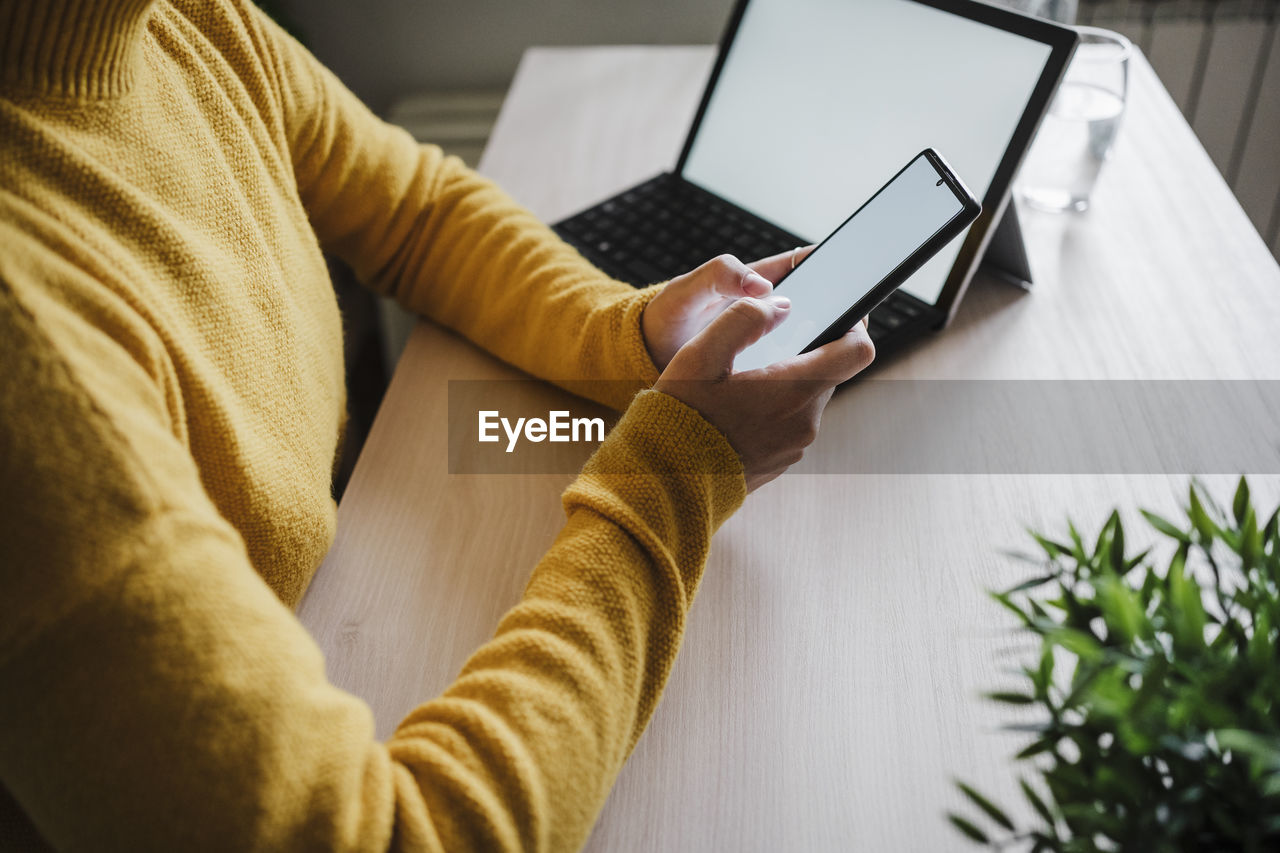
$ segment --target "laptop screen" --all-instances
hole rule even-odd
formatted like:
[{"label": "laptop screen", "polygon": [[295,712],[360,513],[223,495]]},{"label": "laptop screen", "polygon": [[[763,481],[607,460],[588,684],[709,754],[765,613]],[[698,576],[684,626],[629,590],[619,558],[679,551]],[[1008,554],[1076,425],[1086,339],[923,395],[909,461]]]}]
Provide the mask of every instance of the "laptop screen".
[{"label": "laptop screen", "polygon": [[[747,5],[684,162],[682,177],[793,233],[817,243],[887,181],[913,153],[933,146],[987,206],[999,200],[986,197],[993,179],[1050,56],[1051,45],[910,0],[751,0]],[[961,234],[909,279],[902,289],[930,304],[936,303],[964,241]]]}]

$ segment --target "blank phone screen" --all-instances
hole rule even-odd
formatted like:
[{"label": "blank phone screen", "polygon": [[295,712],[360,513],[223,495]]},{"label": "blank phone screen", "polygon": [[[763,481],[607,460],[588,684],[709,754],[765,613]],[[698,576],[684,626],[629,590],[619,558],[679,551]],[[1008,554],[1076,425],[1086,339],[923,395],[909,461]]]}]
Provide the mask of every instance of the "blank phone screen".
[{"label": "blank phone screen", "polygon": [[735,360],[735,371],[756,369],[799,354],[949,222],[963,213],[963,205],[922,153],[793,270],[778,286],[776,292],[791,299],[792,307],[786,321],[740,353]]}]

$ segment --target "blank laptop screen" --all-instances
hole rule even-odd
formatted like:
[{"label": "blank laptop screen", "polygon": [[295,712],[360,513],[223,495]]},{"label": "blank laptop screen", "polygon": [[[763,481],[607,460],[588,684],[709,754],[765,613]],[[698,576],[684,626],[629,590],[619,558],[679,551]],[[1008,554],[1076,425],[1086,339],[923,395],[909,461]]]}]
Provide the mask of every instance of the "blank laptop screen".
[{"label": "blank laptop screen", "polygon": [[[682,176],[782,228],[815,242],[824,238],[893,175],[914,154],[931,146],[940,152],[979,199],[983,200],[1050,54],[1051,46],[909,0],[750,0],[684,165]],[[965,237],[961,234],[909,279],[902,289],[930,304],[935,304]]]}]

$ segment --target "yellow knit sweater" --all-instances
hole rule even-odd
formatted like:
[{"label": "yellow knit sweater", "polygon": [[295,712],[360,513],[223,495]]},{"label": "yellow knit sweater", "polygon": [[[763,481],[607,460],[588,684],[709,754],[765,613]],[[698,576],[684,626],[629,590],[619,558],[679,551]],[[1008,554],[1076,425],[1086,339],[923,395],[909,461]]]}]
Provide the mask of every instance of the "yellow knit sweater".
[{"label": "yellow knit sweater", "polygon": [[[525,595],[443,695],[416,708],[387,743],[375,742],[369,708],[326,682],[321,654],[291,612],[332,540],[335,516],[328,485],[344,407],[340,323],[320,247],[346,258],[366,283],[535,374],[569,381],[632,379],[635,392],[656,377],[638,326],[647,293],[607,280],[487,181],[372,117],[330,74],[244,0],[0,0],[0,848],[89,850],[574,849],[582,844],[624,759],[649,718],[674,655],[712,533],[744,496],[741,464],[723,437],[693,411],[657,391],[642,392],[565,498],[567,526],[533,573]],[[620,408],[629,402],[602,381],[597,395]]]}]

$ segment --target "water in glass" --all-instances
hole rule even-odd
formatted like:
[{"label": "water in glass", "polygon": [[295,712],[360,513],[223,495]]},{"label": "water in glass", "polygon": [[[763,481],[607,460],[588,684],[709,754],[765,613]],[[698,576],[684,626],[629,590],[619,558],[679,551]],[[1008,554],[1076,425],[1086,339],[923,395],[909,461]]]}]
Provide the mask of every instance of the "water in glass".
[{"label": "water in glass", "polygon": [[1127,88],[1127,60],[1132,47],[1122,35],[1081,26],[1081,43],[1031,147],[1018,178],[1018,192],[1024,202],[1033,207],[1051,211],[1083,211],[1088,208],[1091,194],[1114,144],[1124,111]]}]

